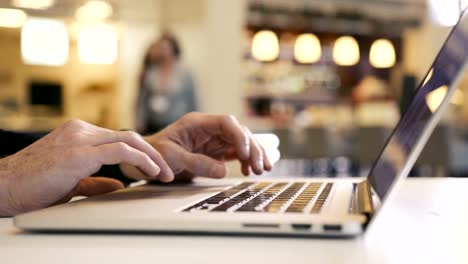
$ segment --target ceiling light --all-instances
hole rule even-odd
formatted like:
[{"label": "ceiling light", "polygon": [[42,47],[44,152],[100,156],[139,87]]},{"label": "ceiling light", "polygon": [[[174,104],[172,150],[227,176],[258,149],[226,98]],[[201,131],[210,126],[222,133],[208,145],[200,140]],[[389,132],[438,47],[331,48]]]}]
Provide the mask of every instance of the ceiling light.
[{"label": "ceiling light", "polygon": [[103,21],[112,16],[113,10],[111,5],[105,1],[101,1],[93,0],[89,1],[77,9],[75,16],[78,21],[85,23],[90,23]]},{"label": "ceiling light", "polygon": [[54,3],[54,0],[13,0],[12,3],[15,6],[23,8],[32,9],[47,9],[51,7]]},{"label": "ceiling light", "polygon": [[15,9],[10,9],[0,8],[0,27],[17,28],[21,27],[26,21],[27,17],[26,13],[21,10]]},{"label": "ceiling light", "polygon": [[300,34],[296,40],[294,48],[294,56],[296,60],[300,63],[313,63],[319,61],[321,56],[321,47],[320,42],[317,36],[313,34]]},{"label": "ceiling light", "polygon": [[57,66],[62,66],[67,62],[69,53],[69,36],[65,24],[61,21],[49,19],[42,19],[34,18],[27,21],[22,28],[21,33],[21,50],[23,62],[27,64],[34,65]]},{"label": "ceiling light", "polygon": [[360,58],[359,44],[353,37],[349,36],[342,36],[336,40],[334,45],[333,52],[333,58],[336,64],[340,66],[351,66],[355,65],[359,62]]},{"label": "ceiling light", "polygon": [[254,58],[260,61],[273,61],[278,58],[279,54],[279,42],[278,38],[275,33],[271,31],[264,30],[256,33],[253,39],[252,46],[252,54]]},{"label": "ceiling light", "polygon": [[369,59],[372,66],[376,68],[390,68],[394,66],[396,62],[396,57],[394,45],[393,46],[392,42],[386,39],[379,39],[374,41],[371,47],[370,52]]},{"label": "ceiling light", "polygon": [[114,63],[117,59],[118,55],[118,37],[114,28],[109,25],[100,25],[96,26],[91,26],[81,29],[78,36],[78,53],[80,61],[87,64],[109,65]]}]

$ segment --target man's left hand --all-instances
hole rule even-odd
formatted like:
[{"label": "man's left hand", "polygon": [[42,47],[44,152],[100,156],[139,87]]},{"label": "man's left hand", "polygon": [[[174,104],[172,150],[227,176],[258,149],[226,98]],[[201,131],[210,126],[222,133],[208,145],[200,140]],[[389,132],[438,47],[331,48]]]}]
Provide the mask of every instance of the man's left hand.
[{"label": "man's left hand", "polygon": [[[224,178],[227,173],[225,161],[240,160],[242,173],[246,176],[250,175],[251,170],[258,175],[262,174],[265,170],[269,171],[272,169],[272,165],[264,149],[253,136],[249,129],[241,125],[235,117],[229,116],[212,115],[197,113],[190,113],[157,134],[145,137],[144,139],[160,152],[163,157],[176,176],[176,179],[191,179],[197,176],[202,176],[212,178]],[[148,178],[139,171],[130,166],[123,164],[121,167],[122,171],[128,176],[135,179],[143,179]]]}]

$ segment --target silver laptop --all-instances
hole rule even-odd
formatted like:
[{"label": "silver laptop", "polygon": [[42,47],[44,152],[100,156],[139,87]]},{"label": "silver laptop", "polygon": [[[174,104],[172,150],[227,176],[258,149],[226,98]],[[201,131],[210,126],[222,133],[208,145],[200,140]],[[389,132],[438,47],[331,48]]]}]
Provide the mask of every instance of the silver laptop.
[{"label": "silver laptop", "polygon": [[319,236],[333,236],[348,237],[362,234],[376,218],[377,214],[397,191],[398,186],[407,175],[414,164],[451,98],[464,72],[468,57],[468,18],[464,14],[452,31],[423,82],[419,86],[405,112],[374,164],[367,178],[315,179],[285,179],[233,181],[227,180],[201,180],[189,185],[145,185],[126,189],[105,195],[53,207],[17,216],[14,220],[17,227],[31,231],[54,231],[145,232],[208,233]]}]

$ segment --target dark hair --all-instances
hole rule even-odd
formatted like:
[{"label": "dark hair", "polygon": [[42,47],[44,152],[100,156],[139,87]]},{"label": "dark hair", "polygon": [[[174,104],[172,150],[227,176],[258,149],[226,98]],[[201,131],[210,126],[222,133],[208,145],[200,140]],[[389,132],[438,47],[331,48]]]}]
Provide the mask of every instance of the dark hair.
[{"label": "dark hair", "polygon": [[140,75],[139,81],[140,83],[140,87],[142,86],[144,75],[146,71],[151,65],[152,61],[151,60],[151,52],[155,45],[160,41],[165,40],[169,42],[172,48],[172,50],[174,55],[178,60],[181,56],[181,52],[182,53],[179,43],[175,36],[167,32],[165,32],[155,41],[149,46],[145,54],[142,67],[142,71]]},{"label": "dark hair", "polygon": [[167,40],[170,44],[172,47],[173,52],[175,57],[178,59],[181,57],[181,53],[182,53],[179,42],[178,41],[175,36],[169,33],[165,33],[160,37],[159,41],[163,40]]}]

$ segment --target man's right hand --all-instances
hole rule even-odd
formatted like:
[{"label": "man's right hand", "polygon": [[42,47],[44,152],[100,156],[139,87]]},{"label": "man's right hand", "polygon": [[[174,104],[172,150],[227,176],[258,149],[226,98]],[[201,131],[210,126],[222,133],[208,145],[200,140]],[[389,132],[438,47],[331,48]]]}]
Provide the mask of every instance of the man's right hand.
[{"label": "man's right hand", "polygon": [[82,121],[70,121],[30,146],[13,155],[0,160],[0,216],[11,216],[20,213],[50,206],[56,203],[65,202],[73,197],[78,195],[89,196],[106,193],[123,187],[119,181],[108,179],[87,177],[97,172],[104,165],[110,165],[124,163],[130,164],[136,167],[150,179],[157,179],[164,182],[172,181],[174,177],[173,173],[160,154],[139,135],[133,132],[119,132],[97,127]]}]

